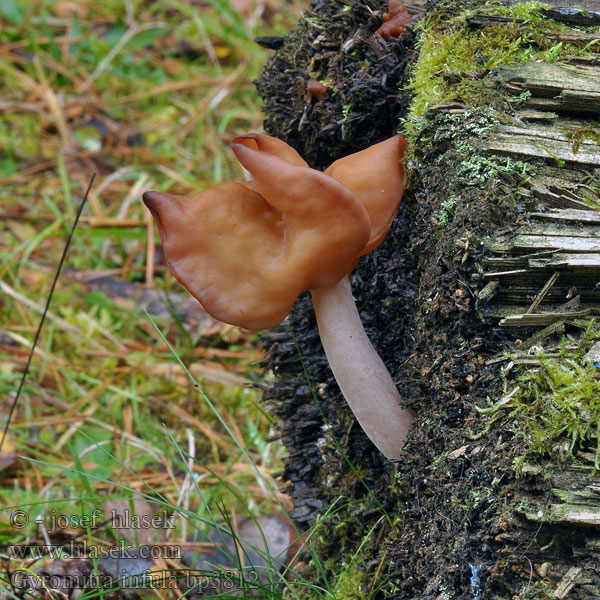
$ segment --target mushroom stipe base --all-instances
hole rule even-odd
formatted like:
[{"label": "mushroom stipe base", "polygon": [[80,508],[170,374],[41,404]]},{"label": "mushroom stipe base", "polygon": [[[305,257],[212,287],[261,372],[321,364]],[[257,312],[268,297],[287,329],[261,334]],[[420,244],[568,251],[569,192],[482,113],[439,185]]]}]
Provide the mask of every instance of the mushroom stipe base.
[{"label": "mushroom stipe base", "polygon": [[388,370],[375,350],[364,329],[353,298],[350,280],[346,276],[335,284],[311,291],[320,337],[332,371],[345,399],[365,433],[383,454],[390,459],[397,459],[414,419],[413,412],[402,407],[401,399]]}]

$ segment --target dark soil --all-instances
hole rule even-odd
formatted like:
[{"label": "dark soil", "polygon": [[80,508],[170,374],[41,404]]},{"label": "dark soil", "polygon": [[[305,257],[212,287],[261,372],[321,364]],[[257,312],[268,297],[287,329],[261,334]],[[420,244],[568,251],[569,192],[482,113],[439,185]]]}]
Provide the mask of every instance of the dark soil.
[{"label": "dark soil", "polygon": [[[346,3],[328,0],[315,0],[301,18],[297,28],[286,39],[282,48],[274,53],[257,84],[267,117],[264,124],[266,132],[284,139],[298,151],[312,167],[323,168],[339,157],[365,148],[390,136],[407,107],[409,95],[399,90],[408,63],[413,57],[413,37],[408,35],[387,42],[375,33],[380,24],[388,2],[377,0]],[[318,80],[328,88],[322,100],[317,100],[306,90],[309,80]]]},{"label": "dark soil", "polygon": [[[490,176],[483,185],[464,187],[460,173],[463,155],[456,150],[457,142],[468,140],[483,117],[471,115],[452,124],[434,117],[417,142],[416,171],[413,178],[415,203],[409,243],[404,251],[414,274],[416,289],[409,306],[411,314],[407,327],[400,335],[411,340],[408,359],[397,372],[402,392],[410,395],[420,418],[406,446],[400,481],[396,488],[399,510],[404,522],[401,534],[387,542],[390,562],[389,576],[399,589],[393,597],[398,599],[439,598],[440,590],[448,590],[450,598],[477,598],[497,560],[493,546],[498,512],[511,482],[513,450],[506,437],[491,435],[475,442],[473,432],[482,426],[473,406],[486,406],[486,398],[498,398],[503,391],[497,365],[486,366],[486,360],[507,346],[511,339],[493,323],[482,321],[476,309],[478,284],[473,282],[482,250],[481,240],[517,218],[518,208],[498,195],[499,178]],[[452,194],[458,199],[446,226],[439,225],[441,206]]]}]

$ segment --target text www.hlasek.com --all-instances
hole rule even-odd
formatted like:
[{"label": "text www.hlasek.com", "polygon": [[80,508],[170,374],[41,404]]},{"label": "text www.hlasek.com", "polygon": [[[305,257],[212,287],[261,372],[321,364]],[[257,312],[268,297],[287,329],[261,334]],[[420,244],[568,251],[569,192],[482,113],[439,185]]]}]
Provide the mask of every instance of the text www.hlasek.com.
[{"label": "text www.hlasek.com", "polygon": [[10,558],[23,560],[30,559],[39,559],[47,557],[54,559],[64,558],[65,554],[73,558],[79,558],[100,559],[104,558],[125,559],[141,558],[146,559],[155,559],[162,558],[181,559],[181,547],[177,545],[145,545],[137,547],[125,544],[113,545],[89,545],[85,543],[70,543],[58,546],[52,545],[13,545],[8,548]]}]

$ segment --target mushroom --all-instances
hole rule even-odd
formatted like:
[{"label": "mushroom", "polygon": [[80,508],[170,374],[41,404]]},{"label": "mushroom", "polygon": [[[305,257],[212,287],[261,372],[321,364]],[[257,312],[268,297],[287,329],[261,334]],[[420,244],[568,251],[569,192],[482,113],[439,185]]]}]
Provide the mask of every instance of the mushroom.
[{"label": "mushroom", "polygon": [[388,40],[395,38],[404,33],[409,33],[407,26],[413,21],[403,3],[399,0],[389,0],[388,12],[384,14],[383,19],[384,23],[379,28],[377,32],[383,39]]},{"label": "mushroom", "polygon": [[327,92],[327,87],[318,81],[313,79],[312,79],[307,82],[307,89],[308,93],[318,101],[322,100],[324,96]]},{"label": "mushroom", "polygon": [[325,172],[311,169],[295,150],[282,141],[264,134],[249,134],[233,139],[231,146],[237,158],[253,177],[253,181],[219,184],[212,188],[186,196],[147,191],[142,198],[157,222],[167,264],[174,275],[201,303],[210,315],[224,322],[254,330],[268,328],[283,320],[302,291],[310,289],[322,343],[335,378],[345,398],[365,433],[387,458],[397,458],[414,417],[412,411],[404,408],[391,376],[366,335],[352,296],[349,274],[361,257],[379,245],[389,229],[406,184],[406,174],[399,162],[406,152],[406,140],[397,136],[334,162]]}]

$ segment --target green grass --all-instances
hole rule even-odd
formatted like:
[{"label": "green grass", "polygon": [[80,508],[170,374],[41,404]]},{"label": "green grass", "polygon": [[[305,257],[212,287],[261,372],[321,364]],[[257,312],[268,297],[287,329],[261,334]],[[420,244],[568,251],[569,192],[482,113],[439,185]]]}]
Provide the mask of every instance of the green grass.
[{"label": "green grass", "polygon": [[[0,470],[0,544],[47,543],[35,521],[39,516],[47,527],[53,514],[72,516],[75,525],[64,534],[80,536],[94,546],[118,544],[121,534],[108,524],[96,529],[83,524],[113,499],[143,499],[175,519],[170,541],[176,544],[195,531],[213,528],[235,535],[234,518],[279,513],[291,509],[291,500],[279,491],[282,448],[269,439],[273,423],[261,406],[259,352],[255,335],[201,317],[198,322],[185,321],[173,302],[188,295],[163,266],[153,264],[152,223],[140,197],[147,189],[184,193],[243,176],[227,142],[240,133],[262,130],[260,104],[253,83],[268,53],[252,41],[254,36],[282,34],[291,28],[300,2],[279,2],[270,18],[262,18],[255,2],[239,15],[228,0],[210,0],[206,3],[175,0],[0,1],[0,84],[3,90],[0,129],[0,409],[6,415],[20,380],[63,247],[79,203],[93,172],[99,173],[69,251],[0,460],[6,457],[7,467]],[[323,565],[310,543],[339,511],[348,511],[348,500],[340,500],[324,511],[314,529],[305,533],[304,549],[321,584],[306,580],[295,567],[282,575],[273,565],[264,598],[346,598],[375,593],[384,582],[383,574],[368,582],[357,576],[375,533],[371,528],[346,565]],[[139,293],[153,289],[169,310],[151,318],[138,301],[90,286],[90,279],[103,274]],[[51,559],[39,561],[10,560],[7,568],[34,571]],[[0,588],[11,598],[7,571],[0,571]],[[10,522],[17,510],[30,520],[24,528]],[[157,565],[174,574],[182,563],[166,561]],[[147,593],[175,599],[177,591],[162,590]],[[82,598],[104,597],[104,590],[90,590]]]},{"label": "green grass", "polygon": [[[252,41],[253,36],[281,34],[292,26],[295,4],[281,4],[267,22],[254,4],[240,15],[227,0],[212,0],[207,4],[177,0],[81,2],[3,0],[0,11],[0,84],[3,88],[0,141],[0,407],[7,414],[23,370],[72,219],[93,171],[100,173],[72,243],[1,457],[13,450],[20,456],[0,472],[0,537],[2,544],[42,542],[34,518],[48,521],[51,511],[76,517],[89,516],[111,498],[142,497],[176,517],[172,541],[206,526],[230,529],[235,516],[256,516],[291,509],[290,499],[277,491],[282,449],[269,440],[272,423],[260,404],[260,354],[253,334],[206,320],[190,328],[173,307],[170,314],[150,319],[138,302],[91,289],[85,279],[103,273],[138,290],[154,289],[168,306],[166,292],[187,295],[164,268],[148,270],[150,221],[140,198],[143,190],[154,189],[182,193],[243,176],[227,144],[236,134],[261,129],[260,103],[252,83],[266,59],[266,52]],[[331,585],[320,591],[297,575],[286,583],[274,567],[271,575],[295,598],[304,587],[322,597],[333,597]],[[99,530],[80,528],[92,544],[116,543],[119,535],[108,526]],[[11,524],[10,515],[18,509],[28,514],[29,524],[22,529]],[[9,568],[40,566],[12,560]],[[266,588],[265,596],[277,598],[281,592]]]}]

